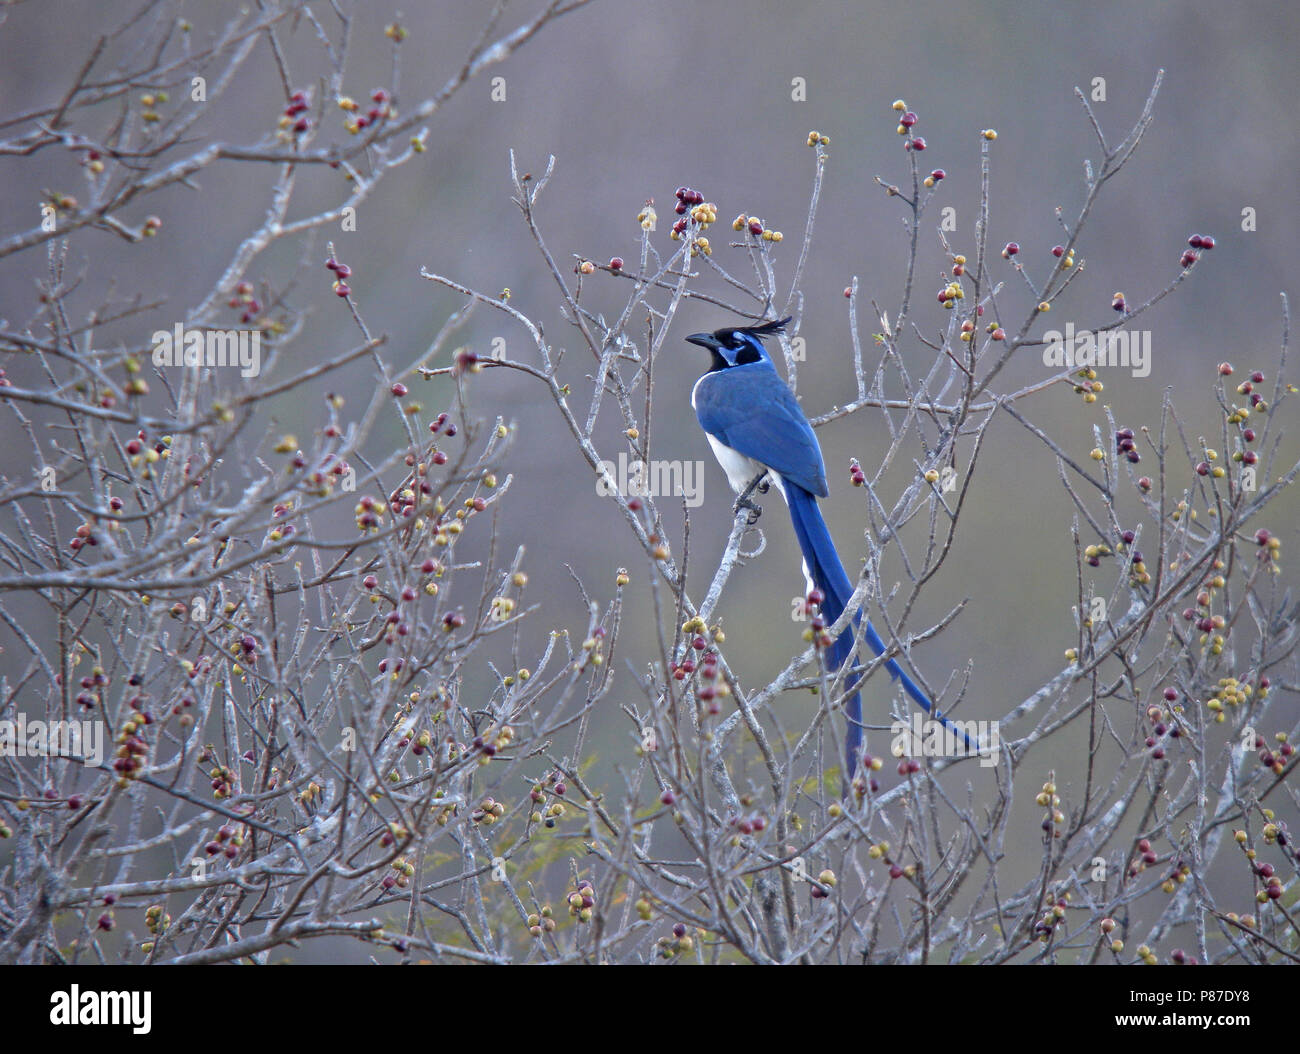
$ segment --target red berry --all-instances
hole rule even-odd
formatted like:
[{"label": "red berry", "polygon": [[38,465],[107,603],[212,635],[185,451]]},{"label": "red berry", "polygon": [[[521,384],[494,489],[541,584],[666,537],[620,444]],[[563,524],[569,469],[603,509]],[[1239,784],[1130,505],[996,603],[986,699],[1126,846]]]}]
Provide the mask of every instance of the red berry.
[{"label": "red berry", "polygon": [[624,262],[622,258],[617,256],[610,259],[608,267],[612,271],[618,271],[622,269],[624,265]]},{"label": "red berry", "polygon": [[400,398],[405,396],[408,394],[408,390],[406,386],[400,382],[395,382],[391,388],[391,393],[396,397]]},{"label": "red berry", "polygon": [[1058,258],[1062,257],[1065,253],[1064,247],[1060,245],[1055,245],[1051,251],[1054,256]]},{"label": "red berry", "polygon": [[946,176],[945,170],[940,169],[934,169],[929,177],[936,182],[942,181]]},{"label": "red berry", "polygon": [[1003,251],[1004,256],[1008,257],[1016,255],[1020,250],[1018,243],[1012,242],[1008,242]]}]

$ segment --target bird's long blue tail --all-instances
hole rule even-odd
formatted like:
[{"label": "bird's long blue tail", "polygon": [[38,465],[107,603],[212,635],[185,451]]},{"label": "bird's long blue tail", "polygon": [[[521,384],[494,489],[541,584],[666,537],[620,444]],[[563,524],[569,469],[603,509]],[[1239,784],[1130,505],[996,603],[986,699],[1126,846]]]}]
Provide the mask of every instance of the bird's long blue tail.
[{"label": "bird's long blue tail", "polygon": [[[840,618],[852,595],[853,586],[839,557],[814,495],[786,479],[784,489],[798,543],[813,584],[825,595],[820,611],[828,627]],[[861,752],[864,733],[857,674],[846,676],[847,695],[845,706],[848,727],[845,745],[845,754],[849,779],[853,776]],[[893,679],[900,681],[907,694],[927,713],[960,736],[971,751],[980,747],[963,730],[954,728],[935,708],[922,689],[914,682],[894,659],[888,659],[884,665]],[[855,632],[847,627],[827,650],[827,667],[837,673],[853,653]],[[878,657],[885,652],[886,646],[868,618],[863,636]],[[862,624],[861,614],[854,614],[854,628]]]}]

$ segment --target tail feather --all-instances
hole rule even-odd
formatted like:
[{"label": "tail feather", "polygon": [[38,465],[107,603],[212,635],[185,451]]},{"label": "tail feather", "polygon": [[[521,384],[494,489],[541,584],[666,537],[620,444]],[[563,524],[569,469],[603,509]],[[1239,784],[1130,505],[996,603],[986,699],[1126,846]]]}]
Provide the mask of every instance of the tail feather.
[{"label": "tail feather", "polygon": [[[852,597],[853,587],[838,554],[814,495],[796,484],[783,480],[783,491],[790,510],[793,526],[809,577],[824,596],[820,611],[829,626],[839,619]],[[847,770],[852,779],[862,747],[863,731],[860,694],[856,688],[860,677],[851,673],[846,679],[847,696],[845,706],[848,728],[845,746]],[[906,693],[928,714],[960,735],[969,750],[979,750],[979,745],[962,730],[954,728],[895,660],[891,658],[884,664],[892,679],[900,681]],[[833,643],[827,652],[828,666],[837,672],[852,655],[855,633],[846,628]],[[864,638],[878,657],[885,652],[886,646],[868,618],[865,625]],[[861,613],[854,613],[854,629],[862,625]]]}]

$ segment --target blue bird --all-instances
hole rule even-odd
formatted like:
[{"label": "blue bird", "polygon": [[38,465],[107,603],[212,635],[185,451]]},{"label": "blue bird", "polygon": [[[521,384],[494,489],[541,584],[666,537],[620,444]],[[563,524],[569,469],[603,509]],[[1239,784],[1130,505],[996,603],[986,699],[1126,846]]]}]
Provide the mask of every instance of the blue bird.
[{"label": "blue bird", "polygon": [[[822,453],[812,428],[795,397],[777,371],[763,343],[763,338],[783,330],[790,317],[747,328],[728,328],[686,336],[685,340],[710,351],[711,367],[694,385],[691,398],[700,424],[732,488],[740,495],[734,508],[758,511],[748,497],[757,488],[765,492],[764,475],[770,476],[788,506],[809,586],[822,592],[821,613],[828,627],[840,618],[855,589],[836,550],[816,500],[829,494]],[[857,675],[846,676],[847,731],[844,756],[851,779],[862,751],[863,728]],[[923,691],[893,659],[884,663],[891,677],[900,681],[908,695],[927,713],[951,728]],[[847,627],[827,650],[827,667],[834,675],[852,658],[855,632]],[[863,636],[878,656],[886,652],[885,644],[868,619]],[[861,626],[861,615],[854,614],[854,627]],[[975,745],[962,733],[968,747]]]}]

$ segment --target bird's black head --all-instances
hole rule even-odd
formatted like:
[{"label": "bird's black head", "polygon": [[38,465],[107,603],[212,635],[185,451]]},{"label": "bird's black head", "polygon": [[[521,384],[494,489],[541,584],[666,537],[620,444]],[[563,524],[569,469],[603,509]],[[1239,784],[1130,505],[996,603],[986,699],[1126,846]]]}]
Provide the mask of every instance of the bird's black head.
[{"label": "bird's black head", "polygon": [[719,329],[711,333],[698,333],[687,336],[686,341],[708,349],[713,357],[709,372],[764,361],[771,361],[762,342],[764,337],[783,331],[791,316],[783,319],[771,321],[753,327]]}]

